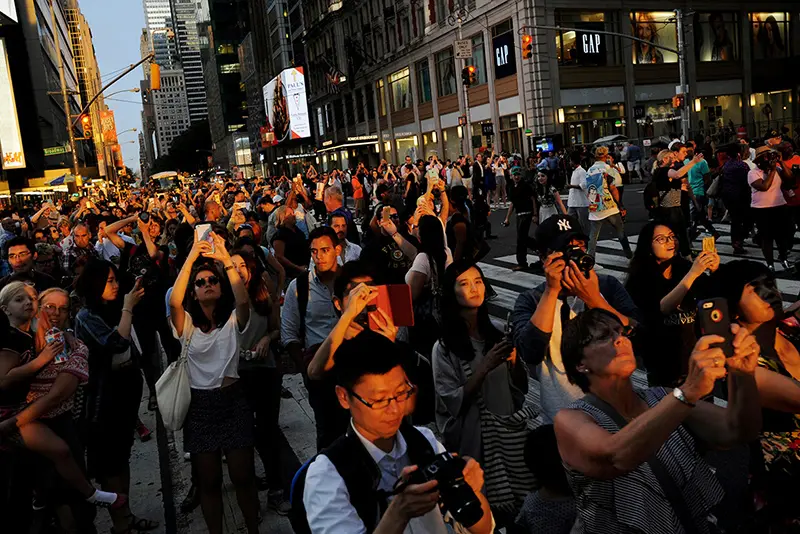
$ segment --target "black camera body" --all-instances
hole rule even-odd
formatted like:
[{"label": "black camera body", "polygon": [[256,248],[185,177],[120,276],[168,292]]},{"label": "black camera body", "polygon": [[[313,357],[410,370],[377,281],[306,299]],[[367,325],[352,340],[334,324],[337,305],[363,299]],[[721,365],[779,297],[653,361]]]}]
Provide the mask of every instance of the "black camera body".
[{"label": "black camera body", "polygon": [[768,153],[767,155],[757,158],[754,162],[757,168],[758,168],[764,172],[770,172],[775,166],[777,162],[779,157],[778,153]]},{"label": "black camera body", "polygon": [[591,256],[580,247],[576,245],[567,245],[565,249],[562,251],[564,260],[568,263],[572,260],[584,274],[584,275],[588,277],[590,272],[595,264],[595,259]]},{"label": "black camera body", "polygon": [[483,516],[482,506],[475,493],[463,477],[463,471],[466,461],[447,452],[443,452],[434,456],[427,465],[420,465],[417,470],[412,473],[408,484],[423,484],[432,480],[438,481],[437,489],[440,495],[439,501],[444,509],[451,514],[456,521],[468,528],[477,523]]}]

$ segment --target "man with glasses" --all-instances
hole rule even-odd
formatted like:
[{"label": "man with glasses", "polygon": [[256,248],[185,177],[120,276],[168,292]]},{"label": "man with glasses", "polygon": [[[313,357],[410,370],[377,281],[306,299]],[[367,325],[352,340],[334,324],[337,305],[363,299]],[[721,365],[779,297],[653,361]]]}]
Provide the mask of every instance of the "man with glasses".
[{"label": "man with glasses", "polygon": [[[308,467],[302,486],[302,506],[294,518],[305,517],[310,531],[315,534],[349,532],[441,533],[448,532],[443,511],[437,506],[438,494],[435,482],[409,483],[409,478],[414,469],[426,465],[434,455],[446,452],[429,429],[405,424],[403,418],[412,411],[416,388],[406,374],[398,346],[382,335],[372,332],[366,332],[342,344],[337,354],[335,388],[338,404],[349,412],[351,419],[345,433],[314,459]],[[483,513],[480,519],[467,529],[460,525],[453,527],[457,533],[489,534],[495,525],[486,497],[481,493],[484,483],[483,471],[475,460],[464,457],[463,478],[479,500]]]},{"label": "man with glasses", "polygon": [[39,294],[45,290],[54,287],[58,287],[56,280],[51,276],[41,272],[36,269],[37,253],[35,244],[30,239],[23,237],[16,237],[6,242],[4,252],[13,273],[1,279],[0,280],[0,287],[4,287],[9,283],[15,281],[22,281],[31,284]]}]

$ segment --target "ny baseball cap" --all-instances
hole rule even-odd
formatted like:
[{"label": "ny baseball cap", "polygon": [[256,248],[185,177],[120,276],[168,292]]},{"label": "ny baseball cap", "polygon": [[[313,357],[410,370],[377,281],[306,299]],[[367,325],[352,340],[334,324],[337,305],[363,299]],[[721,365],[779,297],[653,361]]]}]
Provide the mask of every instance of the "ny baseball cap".
[{"label": "ny baseball cap", "polygon": [[535,233],[535,238],[538,247],[541,252],[556,251],[563,249],[572,239],[581,239],[588,242],[588,238],[582,230],[578,219],[569,215],[554,215],[540,223]]}]

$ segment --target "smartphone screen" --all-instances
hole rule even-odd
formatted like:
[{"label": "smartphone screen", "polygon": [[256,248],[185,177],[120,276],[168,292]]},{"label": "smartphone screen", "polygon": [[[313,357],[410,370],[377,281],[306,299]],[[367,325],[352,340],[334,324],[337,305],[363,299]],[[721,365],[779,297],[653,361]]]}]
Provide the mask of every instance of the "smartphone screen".
[{"label": "smartphone screen", "polygon": [[198,224],[195,228],[195,237],[196,241],[206,241],[211,243],[213,252],[213,240],[211,236],[212,229],[210,224]]},{"label": "smartphone screen", "polygon": [[386,222],[390,221],[391,213],[391,207],[383,207],[382,212],[382,220]]},{"label": "smartphone screen", "polygon": [[702,241],[702,250],[705,252],[716,252],[716,248],[715,241],[713,237],[704,237]]}]

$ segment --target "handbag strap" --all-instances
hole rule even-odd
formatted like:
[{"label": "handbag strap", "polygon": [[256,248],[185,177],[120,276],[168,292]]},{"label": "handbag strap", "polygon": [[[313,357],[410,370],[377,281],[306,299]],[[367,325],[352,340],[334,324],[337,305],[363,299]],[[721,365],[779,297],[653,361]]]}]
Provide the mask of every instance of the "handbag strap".
[{"label": "handbag strap", "polygon": [[[699,530],[695,524],[693,517],[680,489],[667,469],[654,453],[646,462],[650,467],[652,472],[673,508],[680,522],[687,534],[700,534]],[[611,405],[591,393],[584,396],[583,400],[587,402],[604,413],[614,421],[621,430],[629,422],[617,412]]]}]

